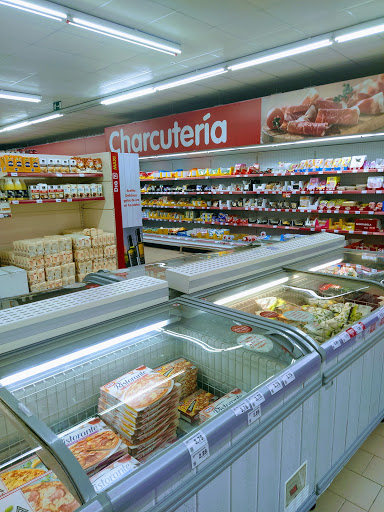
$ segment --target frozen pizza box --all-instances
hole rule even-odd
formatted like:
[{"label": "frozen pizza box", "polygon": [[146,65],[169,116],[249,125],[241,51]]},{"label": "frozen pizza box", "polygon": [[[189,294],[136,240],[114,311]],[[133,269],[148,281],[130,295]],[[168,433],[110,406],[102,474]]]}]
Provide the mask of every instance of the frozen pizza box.
[{"label": "frozen pizza box", "polygon": [[[126,442],[128,446],[129,450],[136,448],[143,448],[148,445],[152,444],[157,439],[161,438],[167,431],[172,430],[176,431],[179,423],[178,418],[175,418],[172,422],[166,423],[160,427],[142,436],[138,439],[131,441],[126,437]],[[124,435],[124,432],[121,434]]]},{"label": "frozen pizza box", "polygon": [[175,383],[172,378],[164,376],[145,366],[140,366],[115,380],[101,387],[100,392],[100,397],[106,402],[112,406],[120,403],[124,404],[124,408],[134,415],[140,415],[149,410],[158,406],[160,401],[165,399],[171,392]]},{"label": "frozen pizza box", "polygon": [[137,468],[141,464],[135,458],[128,454],[122,457],[111,464],[96,474],[91,477],[90,480],[96,492],[99,493],[103,491],[126,476]]},{"label": "frozen pizza box", "polygon": [[49,471],[37,456],[31,456],[12,465],[0,472],[0,497],[4,494],[14,490],[31,481],[43,475]]},{"label": "frozen pizza box", "polygon": [[193,423],[199,419],[199,412],[218,399],[218,398],[211,393],[209,393],[201,389],[199,389],[187,397],[182,400],[179,405],[179,409],[182,419],[183,419],[190,423]]},{"label": "frozen pizza box", "polygon": [[128,452],[128,448],[125,442],[114,432],[99,418],[93,418],[88,421],[74,427],[59,436],[78,460],[80,464],[88,474],[92,474],[119,458]]},{"label": "frozen pizza box", "polygon": [[182,384],[181,398],[183,398],[196,389],[197,385],[197,378],[198,368],[189,361],[183,358],[179,358],[164,365],[154,369],[157,372],[167,377],[171,377],[176,382]]},{"label": "frozen pizza box", "polygon": [[0,497],[0,511],[5,512],[74,512],[80,505],[65,486],[56,476],[51,470],[38,478],[30,482],[23,485],[23,486]]},{"label": "frozen pizza box", "polygon": [[144,458],[155,453],[153,452],[162,448],[169,442],[176,439],[176,428],[170,428],[169,430],[165,431],[163,435],[154,439],[152,443],[149,443],[136,448],[130,448],[129,451],[131,455],[141,462],[142,462]]},{"label": "frozen pizza box", "polygon": [[147,437],[150,433],[160,429],[164,425],[170,423],[175,420],[179,419],[180,415],[177,409],[175,409],[167,414],[162,415],[161,417],[155,420],[148,424],[143,425],[143,427],[136,430],[131,428],[132,426],[123,422],[116,426],[117,430],[124,432],[124,437],[129,439],[131,441],[135,439],[140,439]]},{"label": "frozen pizza box", "polygon": [[200,413],[200,421],[204,422],[220,413],[224,410],[230,407],[238,400],[246,396],[247,393],[237,388],[226,394],[215,402],[204,409]]},{"label": "frozen pizza box", "polygon": [[172,390],[164,399],[157,403],[155,407],[150,408],[139,415],[135,415],[131,410],[125,408],[121,403],[111,407],[104,399],[100,398],[99,400],[98,407],[99,415],[106,421],[111,424],[115,424],[115,422],[125,421],[130,424],[135,428],[137,428],[157,417],[167,411],[178,407],[178,403],[180,398],[181,386],[179,383],[175,383]]}]

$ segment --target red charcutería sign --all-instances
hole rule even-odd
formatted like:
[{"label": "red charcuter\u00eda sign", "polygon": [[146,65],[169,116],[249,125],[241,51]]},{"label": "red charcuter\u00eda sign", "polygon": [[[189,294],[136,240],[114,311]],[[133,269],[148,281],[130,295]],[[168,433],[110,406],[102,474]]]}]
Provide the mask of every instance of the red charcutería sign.
[{"label": "red charcuter\u00eda sign", "polygon": [[183,113],[159,118],[106,128],[105,132],[107,147],[111,152],[138,153],[142,156],[155,155],[203,150],[260,144],[261,110],[261,98],[252,100]]}]

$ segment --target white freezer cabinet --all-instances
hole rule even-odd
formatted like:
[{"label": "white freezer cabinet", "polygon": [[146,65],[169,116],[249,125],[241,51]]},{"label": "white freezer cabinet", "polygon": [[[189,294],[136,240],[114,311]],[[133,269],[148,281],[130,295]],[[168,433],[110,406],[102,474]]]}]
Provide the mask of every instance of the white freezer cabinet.
[{"label": "white freezer cabinet", "polygon": [[[294,333],[312,345],[322,357],[322,376],[323,386],[320,393],[319,412],[319,428],[316,479],[317,494],[321,494],[374,428],[384,418],[384,381],[382,369],[384,360],[384,288],[376,283],[355,279],[341,278],[314,272],[302,272],[298,270],[285,270],[272,273],[263,278],[243,280],[235,284],[228,284],[197,294],[189,300],[210,304],[211,308],[229,312],[235,310],[242,315],[244,323],[257,317],[266,326],[283,326],[286,333]],[[318,265],[312,260],[299,265]],[[327,261],[334,258],[333,252]]]},{"label": "white freezer cabinet", "polygon": [[208,307],[190,304],[181,300],[73,332],[38,347],[32,346],[22,352],[5,354],[0,369],[0,504],[2,510],[16,511],[19,506],[31,512],[72,512],[80,508],[88,512],[188,510],[202,512],[245,511],[258,510],[307,512],[315,502],[315,465],[319,391],[321,387],[320,357],[306,341],[299,342],[295,334],[287,334],[280,326],[266,327],[255,318],[245,324],[236,312],[211,311]]}]

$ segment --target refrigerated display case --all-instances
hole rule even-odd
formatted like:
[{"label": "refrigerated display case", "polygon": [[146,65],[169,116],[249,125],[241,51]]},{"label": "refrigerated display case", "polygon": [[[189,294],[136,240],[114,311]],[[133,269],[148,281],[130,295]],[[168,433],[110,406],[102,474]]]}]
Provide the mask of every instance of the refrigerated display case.
[{"label": "refrigerated display case", "polygon": [[[307,512],[315,502],[315,465],[319,391],[321,387],[320,356],[305,340],[299,341],[295,332],[287,333],[279,326],[266,326],[255,317],[245,325],[236,311],[211,311],[209,307],[193,305],[181,300],[66,334],[44,345],[27,347],[23,352],[5,354],[0,369],[0,490],[4,472],[11,475],[17,490],[28,501],[31,512],[42,512],[40,497],[45,488],[40,482],[55,482],[45,503],[51,512],[72,512],[80,506],[89,512],[124,511],[134,512],[148,510],[159,512],[190,510],[201,512],[227,509],[248,511],[257,504],[258,510]],[[178,409],[180,396],[199,392],[196,396],[205,398],[197,409]],[[29,468],[27,459],[33,457],[33,467],[46,473],[30,474],[28,482],[18,478],[27,473],[13,470]],[[8,487],[0,495],[0,505],[13,506]]]},{"label": "refrigerated display case", "polygon": [[322,373],[323,385],[320,396],[318,450],[316,479],[318,495],[322,493],[340,470],[384,416],[384,381],[382,369],[384,358],[384,297],[383,288],[375,283],[295,270],[284,270],[271,273],[263,278],[243,280],[235,284],[228,284],[197,294],[189,300],[211,304],[211,308],[229,312],[235,310],[242,313],[244,322],[256,317],[269,326],[283,325],[286,333],[294,332],[313,346],[322,357]]},{"label": "refrigerated display case", "polygon": [[360,250],[347,249],[343,249],[328,254],[311,259],[311,261],[304,261],[291,265],[287,265],[287,269],[293,269],[338,276],[339,277],[352,278],[369,281],[373,281],[378,284],[384,285],[384,253]]}]

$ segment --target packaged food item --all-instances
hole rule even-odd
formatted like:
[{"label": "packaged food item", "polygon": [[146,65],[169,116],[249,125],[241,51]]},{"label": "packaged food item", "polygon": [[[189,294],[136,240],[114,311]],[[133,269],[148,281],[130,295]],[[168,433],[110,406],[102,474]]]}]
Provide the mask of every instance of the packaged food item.
[{"label": "packaged food item", "polygon": [[324,165],[324,169],[329,170],[333,169],[332,168],[332,166],[334,159],[332,158],[327,158],[326,160],[325,158]]},{"label": "packaged food item", "polygon": [[78,184],[77,187],[77,197],[82,198],[86,197],[85,196],[85,191],[84,184]]},{"label": "packaged food item", "polygon": [[94,163],[94,159],[92,158],[88,157],[84,159],[85,167],[86,172],[94,172],[95,170]]},{"label": "packaged food item", "polygon": [[90,183],[90,197],[97,197],[98,195],[98,187],[96,183],[92,183],[91,185]]},{"label": "packaged food item", "polygon": [[350,167],[352,169],[359,169],[363,168],[367,155],[362,155],[358,156],[353,156],[351,160]]},{"label": "packaged food item", "polygon": [[38,185],[30,185],[29,188],[29,195],[30,199],[36,200],[40,199],[40,189]]},{"label": "packaged food item", "polygon": [[131,455],[127,454],[117,460],[91,477],[90,480],[96,492],[99,493],[112,485],[133,471],[140,466],[140,462],[133,457]]},{"label": "packaged food item", "polygon": [[197,385],[197,375],[198,371],[197,367],[190,362],[185,359],[181,358],[154,369],[155,371],[165,376],[173,379],[177,382],[181,384],[181,399],[192,393],[196,389]]},{"label": "packaged food item", "polygon": [[343,157],[341,161],[341,165],[340,165],[342,170],[348,170],[351,162],[351,157]]},{"label": "packaged food item", "polygon": [[[73,167],[73,170],[78,173],[83,173],[85,169],[85,163],[83,158],[74,156],[71,160],[73,160],[75,164]],[[72,168],[72,163],[71,166]]]},{"label": "packaged food item", "polygon": [[367,188],[370,189],[382,189],[383,187],[383,177],[381,176],[369,176],[367,182]]},{"label": "packaged food item", "polygon": [[55,188],[55,197],[59,199],[63,199],[64,197],[64,189],[62,185],[56,185]]},{"label": "packaged food item", "polygon": [[91,185],[89,184],[85,184],[83,185],[84,187],[84,197],[88,198],[91,197]]},{"label": "packaged food item", "polygon": [[[340,177],[338,176],[331,176],[327,178],[327,182],[326,188],[331,190],[335,190],[337,187],[340,181]],[[340,158],[339,160],[341,160]]]},{"label": "packaged food item", "polygon": [[198,390],[181,400],[179,405],[179,409],[181,417],[189,423],[193,423],[199,419],[199,414],[201,410],[202,410],[212,403],[217,400],[218,397],[199,388]]},{"label": "packaged food item", "polygon": [[14,155],[8,154],[10,155],[6,154],[8,155],[4,155],[5,168],[5,172],[10,173],[15,172],[15,159]]},{"label": "packaged food item", "polygon": [[71,192],[71,184],[64,184],[63,186],[62,184],[63,192],[63,196],[66,200],[67,199],[72,197]]},{"label": "packaged food item", "polygon": [[205,408],[199,413],[201,422],[206,421],[220,413],[224,410],[230,407],[237,401],[242,398],[246,396],[246,392],[236,388]]},{"label": "packaged food item", "polygon": [[48,470],[41,460],[36,456],[31,456],[10,466],[0,472],[0,497],[7,492],[12,491],[41,476],[47,473]]},{"label": "packaged food item", "polygon": [[322,159],[315,159],[314,162],[314,166],[315,170],[322,170],[322,169],[324,165],[324,160]]},{"label": "packaged food item", "polygon": [[98,189],[98,196],[101,197],[103,196],[103,187],[102,183],[98,183],[97,185]]},{"label": "packaged food item", "polygon": [[66,159],[61,159],[62,174],[63,173],[69,173],[70,171],[70,162],[68,158],[64,158]]},{"label": "packaged food item", "polygon": [[102,172],[102,162],[101,158],[95,158],[94,161],[94,168],[96,172]]},{"label": "packaged food item", "polygon": [[69,197],[74,198],[80,197],[78,195],[78,188],[77,184],[70,184],[71,196]]},{"label": "packaged food item", "polygon": [[47,198],[48,200],[48,185],[44,183],[40,183],[38,184],[40,193],[40,199],[46,200]]},{"label": "packaged food item", "polygon": [[24,172],[23,162],[23,158],[22,155],[15,155],[14,158],[14,172]]},{"label": "packaged food item", "polygon": [[88,474],[94,474],[102,468],[124,455],[128,453],[128,448],[125,442],[115,433],[99,418],[93,418],[83,423],[78,425],[63,433],[59,436],[68,447]]}]

